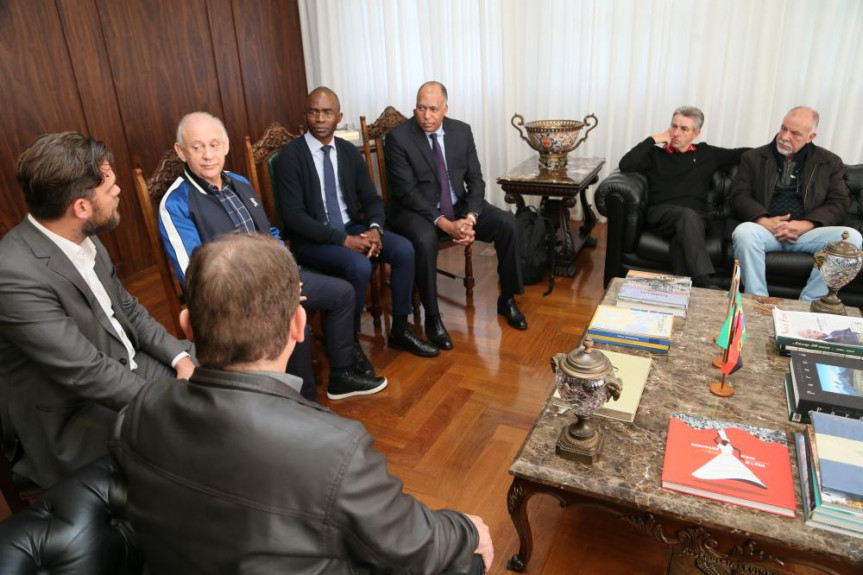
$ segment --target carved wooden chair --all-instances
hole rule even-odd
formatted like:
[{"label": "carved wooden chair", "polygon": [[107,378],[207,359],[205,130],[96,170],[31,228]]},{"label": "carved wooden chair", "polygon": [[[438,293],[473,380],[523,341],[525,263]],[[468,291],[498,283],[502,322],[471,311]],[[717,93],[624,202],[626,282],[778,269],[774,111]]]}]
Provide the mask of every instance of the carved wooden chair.
[{"label": "carved wooden chair", "polygon": [[[392,106],[388,106],[373,123],[367,125],[366,116],[361,116],[360,121],[363,140],[363,148],[369,175],[379,188],[385,204],[388,200],[388,191],[385,159],[383,149],[385,136],[389,131],[408,120],[405,116]],[[464,276],[438,267],[437,272],[449,278],[462,280],[466,294],[466,306],[473,307],[473,290],[475,283],[472,262],[472,245],[464,246],[465,267]],[[418,292],[414,292],[414,311],[415,321],[419,323],[419,299]],[[440,248],[445,249],[460,245],[449,239],[441,240]],[[374,143],[377,171],[372,161],[372,144]]]},{"label": "carved wooden chair", "polygon": [[159,225],[157,215],[161,200],[170,186],[183,172],[183,163],[173,148],[165,152],[156,169],[145,182],[141,168],[133,169],[133,178],[151,252],[156,262],[160,275],[174,329],[178,337],[184,337],[179,322],[179,315],[181,308],[182,290],[164,250],[158,229]]},{"label": "carved wooden chair", "polygon": [[[245,141],[245,152],[247,168],[250,182],[260,197],[269,220],[283,230],[280,211],[276,206],[274,189],[275,173],[275,167],[279,150],[288,143],[298,137],[275,121],[265,131],[262,137],[252,145],[250,137],[246,136]],[[260,169],[265,164],[265,169]]]}]

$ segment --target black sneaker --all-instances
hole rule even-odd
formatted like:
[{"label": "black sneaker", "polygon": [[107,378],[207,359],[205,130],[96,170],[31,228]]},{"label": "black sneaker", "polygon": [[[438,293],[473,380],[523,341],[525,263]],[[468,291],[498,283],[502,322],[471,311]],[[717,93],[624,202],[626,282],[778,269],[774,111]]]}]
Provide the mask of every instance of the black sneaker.
[{"label": "black sneaker", "polygon": [[375,370],[365,354],[359,342],[355,340],[353,349],[351,370],[358,374],[371,377],[375,377]]},{"label": "black sneaker", "polygon": [[356,396],[374,394],[386,388],[388,383],[385,377],[372,377],[359,374],[349,370],[337,375],[330,375],[327,393],[327,397],[332,400],[336,400]]}]

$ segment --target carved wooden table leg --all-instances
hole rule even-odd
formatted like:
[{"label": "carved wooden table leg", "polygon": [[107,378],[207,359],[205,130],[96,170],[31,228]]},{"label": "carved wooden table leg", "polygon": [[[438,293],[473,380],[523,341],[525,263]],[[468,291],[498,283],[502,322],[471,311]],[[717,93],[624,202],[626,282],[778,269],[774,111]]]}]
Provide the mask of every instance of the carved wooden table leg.
[{"label": "carved wooden table leg", "polygon": [[507,502],[508,510],[518,534],[520,543],[519,551],[508,560],[506,569],[523,573],[532,553],[533,544],[532,535],[527,514],[527,503],[532,496],[539,493],[553,496],[563,508],[584,501],[582,497],[564,490],[537,483],[519,477],[515,477],[508,493]]},{"label": "carved wooden table leg", "polygon": [[518,553],[512,556],[507,563],[507,570],[523,572],[532,552],[532,536],[527,515],[527,501],[533,493],[530,489],[530,483],[515,477],[509,490],[507,499],[508,511],[511,517],[519,537],[520,544]]}]

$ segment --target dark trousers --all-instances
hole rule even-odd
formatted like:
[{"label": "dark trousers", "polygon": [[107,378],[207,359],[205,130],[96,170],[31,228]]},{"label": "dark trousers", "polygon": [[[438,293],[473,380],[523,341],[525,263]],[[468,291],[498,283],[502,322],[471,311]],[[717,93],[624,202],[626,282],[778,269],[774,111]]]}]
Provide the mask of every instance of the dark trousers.
[{"label": "dark trousers", "polygon": [[[331,369],[346,369],[351,366],[353,349],[353,290],[350,284],[341,279],[303,270],[299,274],[303,285],[301,293],[308,299],[301,304],[309,312],[322,311],[327,353]],[[286,372],[303,379],[302,395],[308,399],[316,400],[316,393],[311,352],[311,339],[307,325],[305,341],[297,345],[288,363]]]},{"label": "dark trousers", "polygon": [[673,274],[694,277],[715,272],[707,251],[705,241],[706,233],[709,223],[707,216],[691,208],[666,204],[648,207],[645,219],[647,230],[670,239],[670,257]]},{"label": "dark trousers", "polygon": [[[524,293],[520,262],[520,252],[516,220],[512,214],[484,201],[475,229],[476,240],[493,243],[497,254],[501,293],[506,296]],[[423,216],[413,212],[401,211],[396,219],[390,221],[390,227],[407,238],[413,245],[416,256],[416,280],[426,316],[439,315],[437,284],[437,263],[440,241],[437,227]],[[457,217],[464,217],[463,206],[456,206]]]},{"label": "dark trousers", "polygon": [[[354,296],[354,316],[353,333],[360,332],[360,323],[372,270],[371,259],[349,248],[330,244],[305,245],[295,252],[298,262],[325,273],[342,278],[352,285]],[[387,231],[382,235],[382,249],[378,259],[391,265],[390,283],[391,287],[393,314],[408,316],[411,312],[411,297],[414,283],[414,250],[410,242],[396,233]],[[357,235],[367,232],[369,228],[361,224],[350,224],[345,231],[350,235]]]}]

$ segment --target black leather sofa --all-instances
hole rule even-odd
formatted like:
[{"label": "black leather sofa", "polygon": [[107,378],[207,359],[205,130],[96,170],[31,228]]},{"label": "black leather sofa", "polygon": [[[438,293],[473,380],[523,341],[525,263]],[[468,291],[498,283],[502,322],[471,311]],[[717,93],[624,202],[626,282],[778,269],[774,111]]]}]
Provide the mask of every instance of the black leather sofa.
[{"label": "black leather sofa", "polygon": [[133,530],[113,512],[124,507],[126,491],[125,485],[115,463],[106,456],[91,463],[59,482],[43,494],[33,505],[0,523],[0,575],[37,575],[72,574],[103,575],[141,575],[144,566],[135,543]]},{"label": "black leather sofa", "polygon": [[[644,219],[647,203],[647,180],[644,174],[615,171],[602,181],[597,188],[594,201],[599,212],[608,218],[608,232],[604,279],[606,286],[613,277],[624,277],[630,269],[670,272],[669,241],[645,229]],[[735,166],[714,172],[708,193],[708,203],[711,221],[706,240],[707,248],[716,271],[714,280],[728,287],[734,260],[731,235],[738,222],[732,217],[729,201],[732,180],[737,170]],[[804,287],[813,265],[813,257],[807,254],[784,252],[774,252],[767,255],[766,277],[770,296],[796,299]],[[853,199],[844,224],[863,232],[863,164],[846,166],[845,178]],[[863,307],[863,273],[840,291],[840,297],[845,304]]]}]

